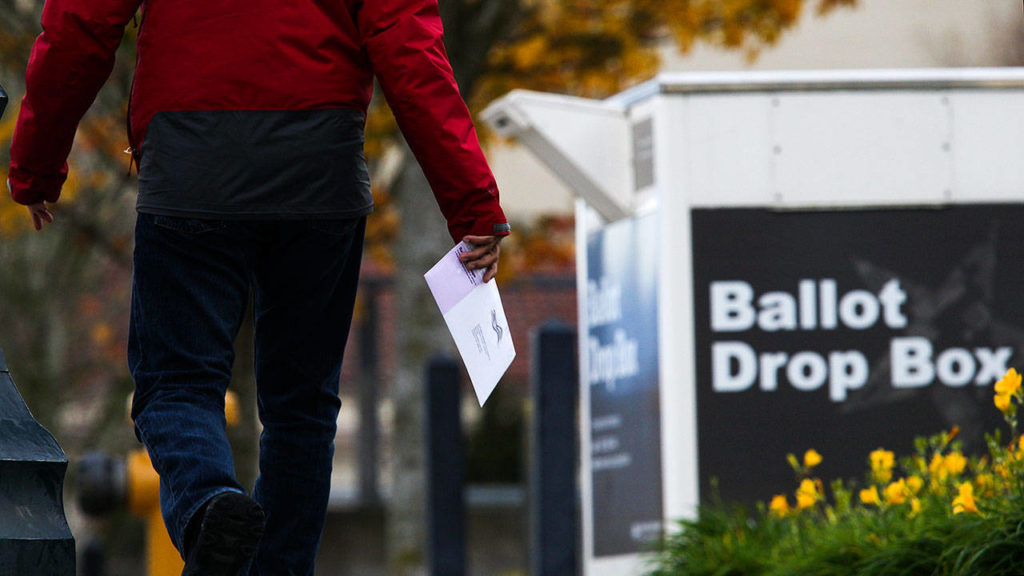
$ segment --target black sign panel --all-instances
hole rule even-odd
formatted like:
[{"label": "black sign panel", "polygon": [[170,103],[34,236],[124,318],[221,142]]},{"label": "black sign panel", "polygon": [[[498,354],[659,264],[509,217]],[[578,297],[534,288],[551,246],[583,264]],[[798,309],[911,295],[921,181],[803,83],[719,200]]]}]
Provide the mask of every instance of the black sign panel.
[{"label": "black sign panel", "polygon": [[816,472],[823,478],[862,479],[869,451],[881,447],[903,454],[912,453],[914,436],[934,434],[958,425],[967,451],[984,449],[984,433],[1005,425],[992,402],[994,382],[1024,355],[1024,205],[1010,204],[911,209],[777,212],[760,209],[700,209],[692,211],[699,468],[702,500],[708,500],[713,477],[724,500],[751,503],[794,491],[795,481],[784,455],[815,448],[825,459]]},{"label": "black sign panel", "polygon": [[621,221],[603,228],[589,238],[587,248],[588,283],[587,288],[587,370],[583,377],[590,390],[591,467],[594,556],[600,557],[646,551],[662,531],[662,501],[661,440],[658,361],[657,214]]}]

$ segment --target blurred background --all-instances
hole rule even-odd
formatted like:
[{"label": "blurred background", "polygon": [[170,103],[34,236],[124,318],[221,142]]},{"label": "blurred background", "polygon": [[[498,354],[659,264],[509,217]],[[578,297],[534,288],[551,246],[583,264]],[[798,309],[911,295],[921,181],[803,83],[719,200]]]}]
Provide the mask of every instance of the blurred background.
[{"label": "blurred background", "polygon": [[[1016,2],[928,0],[440,0],[448,50],[463,94],[474,113],[515,87],[603,99],[664,71],[1024,66],[1024,14]],[[130,172],[124,121],[135,61],[135,24],[129,24],[111,77],[80,126],[62,199],[53,210],[58,222],[44,234],[33,233],[26,210],[7,199],[0,201],[0,340],[16,383],[36,418],[56,436],[71,461],[66,498],[67,514],[81,552],[93,541],[103,548],[106,575],[144,575],[143,520],[122,509],[99,517],[86,515],[77,506],[75,463],[92,451],[122,457],[138,447],[126,414],[132,386],[125,363],[136,178]],[[367,123],[367,145],[377,206],[369,226],[357,315],[345,359],[331,509],[317,574],[420,574],[425,573],[424,426],[423,372],[427,359],[436,351],[451,351],[450,338],[420,277],[451,244],[435,203],[384,102],[376,100]],[[478,407],[464,378],[462,409],[467,452],[468,574],[525,574],[528,570],[525,500],[530,332],[549,318],[576,325],[575,255],[572,192],[524,150],[480,127],[514,233],[504,244],[499,282],[519,355],[486,407]],[[9,146],[23,90],[25,65],[39,26],[42,0],[0,0],[0,82],[11,95],[11,106],[0,123],[0,177],[6,178]],[[239,477],[249,486],[254,479],[259,424],[255,414],[250,325],[239,334],[232,388],[240,398],[240,422],[231,429]]]}]

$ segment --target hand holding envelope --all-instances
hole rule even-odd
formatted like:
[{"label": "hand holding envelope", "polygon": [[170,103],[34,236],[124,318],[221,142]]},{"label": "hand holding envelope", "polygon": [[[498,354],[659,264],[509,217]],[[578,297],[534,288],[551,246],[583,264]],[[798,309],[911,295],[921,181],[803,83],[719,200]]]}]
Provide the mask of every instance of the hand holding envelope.
[{"label": "hand holding envelope", "polygon": [[459,259],[459,255],[473,248],[464,242],[457,245],[426,273],[424,277],[441,311],[467,369],[479,402],[482,406],[510,365],[516,355],[507,321],[495,281],[483,282],[484,270],[468,270]]}]

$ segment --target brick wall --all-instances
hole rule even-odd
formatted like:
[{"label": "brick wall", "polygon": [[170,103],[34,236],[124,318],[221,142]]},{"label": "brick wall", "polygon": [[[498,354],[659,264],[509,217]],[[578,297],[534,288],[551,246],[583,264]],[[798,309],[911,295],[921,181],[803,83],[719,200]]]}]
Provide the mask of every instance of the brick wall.
[{"label": "brick wall", "polygon": [[[502,301],[510,326],[517,354],[504,380],[517,386],[524,385],[530,374],[530,334],[537,327],[550,320],[558,320],[574,327],[577,323],[575,276],[573,269],[558,272],[520,277],[505,285],[500,286]],[[389,276],[381,274],[365,274],[360,289],[360,296],[343,367],[342,381],[344,387],[358,378],[363,348],[361,330],[371,314],[371,300],[375,300],[377,319],[377,347],[381,385],[386,387],[393,377],[395,366],[395,319],[397,304],[393,283]]]}]

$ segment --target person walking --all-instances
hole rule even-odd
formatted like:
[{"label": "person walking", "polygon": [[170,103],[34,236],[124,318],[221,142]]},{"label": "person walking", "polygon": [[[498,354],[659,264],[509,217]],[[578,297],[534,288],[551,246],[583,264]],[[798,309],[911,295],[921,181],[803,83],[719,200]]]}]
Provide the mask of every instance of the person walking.
[{"label": "person walking", "polygon": [[[355,301],[365,223],[373,204],[363,148],[364,121],[376,78],[430,184],[453,239],[474,245],[462,258],[469,269],[484,269],[488,282],[496,272],[502,238],[510,232],[494,181],[447,59],[437,0],[211,0],[205,3],[164,0],[47,0],[26,73],[26,88],[13,139],[8,184],[14,201],[26,205],[36,231],[52,223],[77,125],[110,74],[123,31],[140,9],[136,69],[128,111],[128,140],[139,174],[128,362],[135,384],[132,412],[135,429],[161,478],[161,508],[170,537],[186,561],[183,575],[311,576],[326,514],[336,427],[340,370]],[[237,481],[225,429],[224,396],[230,378],[234,344],[251,292],[254,296],[255,368],[261,434],[258,478],[251,498]]]}]

